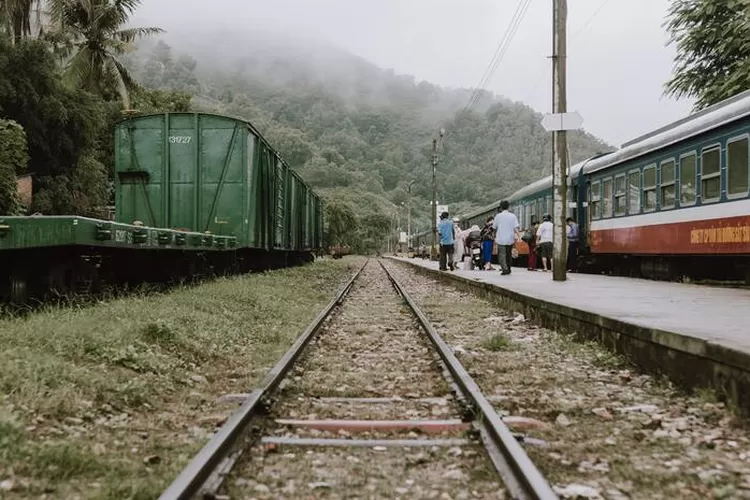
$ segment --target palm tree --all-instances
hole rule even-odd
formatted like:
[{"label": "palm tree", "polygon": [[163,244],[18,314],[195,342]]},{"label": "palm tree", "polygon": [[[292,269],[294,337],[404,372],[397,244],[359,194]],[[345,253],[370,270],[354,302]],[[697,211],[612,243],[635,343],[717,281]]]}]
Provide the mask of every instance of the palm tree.
[{"label": "palm tree", "polygon": [[41,6],[42,0],[0,0],[0,23],[5,32],[9,34],[13,42],[16,43],[25,37],[30,35],[32,30],[32,21],[35,12],[38,25],[41,12]]},{"label": "palm tree", "polygon": [[126,110],[130,108],[129,90],[139,87],[118,57],[131,49],[131,44],[138,38],[164,32],[159,28],[154,27],[142,28],[125,28],[131,15],[140,4],[142,0],[49,0],[51,19],[56,29],[70,39],[71,43],[66,65],[66,77],[73,83],[83,88],[103,95],[108,88],[116,88]]}]

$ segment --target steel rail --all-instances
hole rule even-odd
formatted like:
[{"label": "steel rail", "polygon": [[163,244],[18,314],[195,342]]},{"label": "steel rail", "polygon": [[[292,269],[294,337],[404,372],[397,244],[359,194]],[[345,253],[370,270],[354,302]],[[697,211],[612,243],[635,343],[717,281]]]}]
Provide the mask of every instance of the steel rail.
[{"label": "steel rail", "polygon": [[429,320],[383,263],[378,261],[397,292],[417,317],[463,395],[479,413],[479,424],[485,445],[496,468],[514,499],[553,500],[558,498],[547,481],[532,462],[509,429],[503,422],[477,385],[453,353],[451,349],[441,338]]},{"label": "steel rail", "polygon": [[302,333],[291,347],[269,372],[258,389],[254,390],[240,407],[217,432],[214,436],[189,463],[159,498],[163,500],[189,499],[200,493],[201,489],[231,452],[234,444],[241,438],[247,429],[263,398],[276,388],[286,375],[304,349],[330,315],[336,306],[342,302],[369,261],[369,258],[364,264],[342,288],[335,297]]}]

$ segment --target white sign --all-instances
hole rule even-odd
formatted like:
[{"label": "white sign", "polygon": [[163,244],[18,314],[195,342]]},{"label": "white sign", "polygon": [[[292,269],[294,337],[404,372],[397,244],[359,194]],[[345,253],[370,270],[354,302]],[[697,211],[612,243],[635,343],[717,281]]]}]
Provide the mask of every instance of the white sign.
[{"label": "white sign", "polygon": [[399,235],[399,243],[406,243],[407,241],[407,236],[406,232],[401,231]]},{"label": "white sign", "polygon": [[553,131],[574,130],[581,129],[584,120],[578,112],[567,113],[545,114],[541,122],[542,126],[549,132]]}]

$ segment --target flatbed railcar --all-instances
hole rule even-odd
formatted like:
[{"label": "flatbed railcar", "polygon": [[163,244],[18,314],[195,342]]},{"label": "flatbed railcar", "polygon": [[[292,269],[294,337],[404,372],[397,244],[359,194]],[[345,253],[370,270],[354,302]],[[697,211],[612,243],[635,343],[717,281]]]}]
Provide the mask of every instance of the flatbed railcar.
[{"label": "flatbed railcar", "polygon": [[[567,214],[578,223],[581,235],[581,246],[577,264],[579,271],[673,280],[685,278],[750,281],[750,90],[624,144],[619,150],[594,156],[569,168]],[[532,217],[539,220],[544,213],[552,213],[552,175],[514,192],[508,199],[523,229],[530,227]],[[462,217],[462,227],[494,213],[499,201],[490,207]],[[516,245],[521,263],[525,265],[528,246],[519,240]]]},{"label": "flatbed railcar", "polygon": [[54,293],[64,294],[94,292],[104,284],[118,285],[165,281],[294,265],[311,261],[322,248],[323,210],[321,199],[302,180],[249,122],[241,119],[209,113],[160,113],[126,118],[117,124],[115,130],[115,185],[116,207],[114,221],[74,216],[38,216],[0,217],[0,301],[20,302]]}]

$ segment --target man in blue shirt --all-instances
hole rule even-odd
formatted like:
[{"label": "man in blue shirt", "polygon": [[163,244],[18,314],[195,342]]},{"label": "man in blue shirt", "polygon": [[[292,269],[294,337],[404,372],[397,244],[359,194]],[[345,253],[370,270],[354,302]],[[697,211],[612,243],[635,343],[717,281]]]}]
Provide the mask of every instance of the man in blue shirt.
[{"label": "man in blue shirt", "polygon": [[575,272],[576,269],[577,255],[579,243],[579,228],[572,218],[568,217],[566,220],[568,227],[567,234],[568,244],[567,267],[568,272]]},{"label": "man in blue shirt", "polygon": [[440,238],[440,256],[439,267],[441,271],[447,271],[447,265],[449,265],[452,272],[454,270],[453,257],[455,239],[454,230],[454,224],[449,218],[448,212],[443,212],[440,216],[440,222],[437,227]]}]

